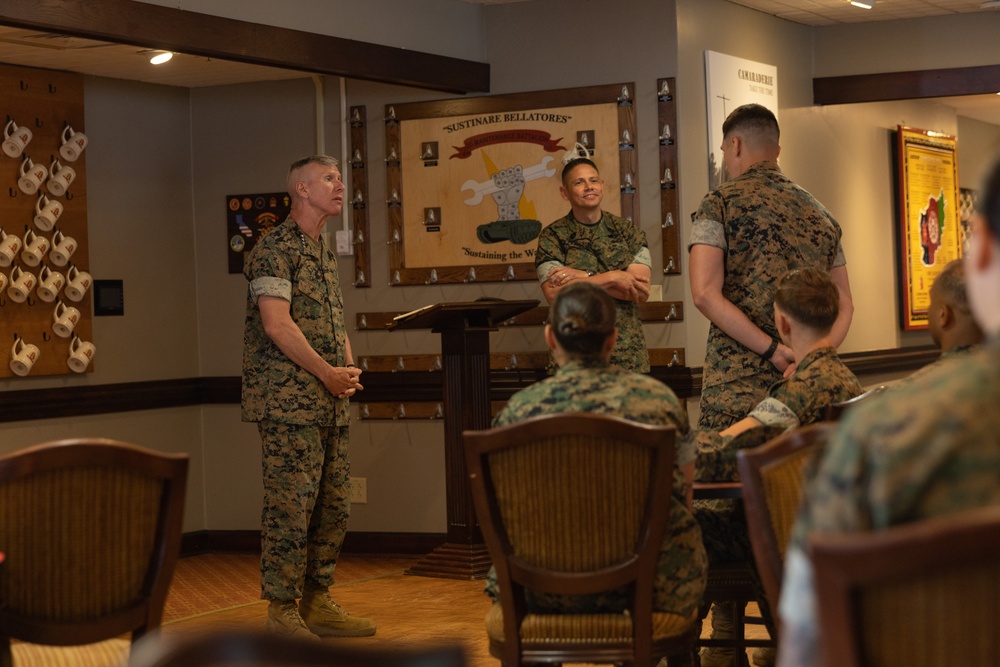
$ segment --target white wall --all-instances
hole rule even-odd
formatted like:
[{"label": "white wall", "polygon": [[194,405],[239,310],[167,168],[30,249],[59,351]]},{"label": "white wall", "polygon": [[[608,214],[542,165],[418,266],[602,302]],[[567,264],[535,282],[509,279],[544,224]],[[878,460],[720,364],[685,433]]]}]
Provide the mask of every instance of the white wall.
[{"label": "white wall", "polygon": [[958,134],[960,138],[958,146],[958,158],[959,180],[961,188],[978,189],[993,159],[1000,154],[1000,126],[968,118],[958,117]]},{"label": "white wall", "polygon": [[993,65],[1000,63],[1000,44],[996,38],[1000,31],[1000,12],[994,11],[977,12],[885,22],[857,23],[823,26],[815,29],[814,58],[815,76],[820,77]]}]

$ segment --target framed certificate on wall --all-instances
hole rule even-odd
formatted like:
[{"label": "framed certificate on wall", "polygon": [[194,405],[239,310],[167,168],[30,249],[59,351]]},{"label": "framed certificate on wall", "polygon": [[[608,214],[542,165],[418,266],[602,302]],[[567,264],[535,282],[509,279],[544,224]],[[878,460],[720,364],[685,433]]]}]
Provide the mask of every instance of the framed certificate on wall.
[{"label": "framed certificate on wall", "polygon": [[637,170],[635,143],[634,83],[617,84],[499,96],[387,105],[386,113],[388,240],[390,255],[390,285],[536,280],[533,257],[541,227],[565,215],[569,207],[560,194],[562,160],[569,150],[585,151],[599,166],[605,185],[604,209],[638,221]]},{"label": "framed certificate on wall", "polygon": [[962,255],[962,236],[957,166],[956,137],[930,131],[897,126],[899,219],[898,234],[899,259],[898,263],[901,325],[906,330],[927,329],[930,286],[946,264]]}]

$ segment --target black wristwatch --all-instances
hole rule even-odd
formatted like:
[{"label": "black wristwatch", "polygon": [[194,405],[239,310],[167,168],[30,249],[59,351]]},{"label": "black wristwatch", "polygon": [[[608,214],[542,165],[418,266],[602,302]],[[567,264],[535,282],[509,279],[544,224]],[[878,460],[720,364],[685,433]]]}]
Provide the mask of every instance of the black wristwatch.
[{"label": "black wristwatch", "polygon": [[761,353],[760,355],[765,361],[769,361],[774,354],[778,347],[779,343],[778,339],[772,337],[770,345],[765,352]]}]

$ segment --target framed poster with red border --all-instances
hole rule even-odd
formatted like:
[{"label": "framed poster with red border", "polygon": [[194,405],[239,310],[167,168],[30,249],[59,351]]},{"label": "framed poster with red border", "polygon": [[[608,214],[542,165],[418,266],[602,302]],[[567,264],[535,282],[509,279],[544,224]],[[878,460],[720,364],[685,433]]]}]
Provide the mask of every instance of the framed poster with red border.
[{"label": "framed poster with red border", "polygon": [[957,143],[955,137],[941,133],[902,126],[897,126],[897,148],[899,212],[898,240],[899,254],[899,278],[901,326],[906,330],[927,329],[930,286],[946,264],[961,256],[961,236],[960,203],[957,168]]}]

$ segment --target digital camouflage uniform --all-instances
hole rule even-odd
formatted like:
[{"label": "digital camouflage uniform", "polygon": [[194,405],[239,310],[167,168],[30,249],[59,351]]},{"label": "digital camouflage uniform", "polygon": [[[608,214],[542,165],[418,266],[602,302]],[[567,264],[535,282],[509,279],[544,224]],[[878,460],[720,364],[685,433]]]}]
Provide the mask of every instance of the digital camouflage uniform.
[{"label": "digital camouflage uniform", "polygon": [[[752,166],[741,176],[726,182],[707,194],[692,217],[693,224],[689,249],[698,243],[713,246],[724,250],[725,274],[722,293],[761,330],[777,339],[778,335],[773,319],[773,297],[778,279],[791,269],[809,267],[827,270],[846,264],[841,245],[841,230],[837,222],[815,198],[785,176],[775,162],[762,162]],[[707,343],[699,427],[711,430],[722,430],[745,416],[765,396],[770,385],[781,379],[781,375],[771,363],[737,342],[712,323]]]},{"label": "digital camouflage uniform", "polygon": [[[687,414],[672,391],[658,380],[601,362],[572,361],[559,368],[554,376],[543,380],[515,394],[494,420],[493,425],[497,427],[519,422],[538,415],[568,412],[581,412],[613,415],[644,424],[673,425],[677,428],[677,468],[693,461],[694,451],[684,446],[680,436],[688,431]],[[670,547],[660,553],[653,602],[657,610],[689,617],[697,611],[705,585],[706,560],[699,529],[685,503],[683,475],[678,468],[675,472],[669,530],[663,539]],[[544,611],[583,612],[625,609],[625,598],[623,594],[571,597],[550,595],[533,596],[532,603],[534,609]],[[493,599],[498,600],[494,573],[491,569],[485,590]]]},{"label": "digital camouflage uniform", "polygon": [[[748,414],[763,424],[734,437],[723,437],[716,431],[695,430],[689,436],[697,450],[695,479],[701,481],[737,481],[736,450],[757,446],[787,430],[819,421],[823,418],[825,407],[831,403],[847,400],[861,394],[864,390],[855,376],[840,360],[833,347],[822,347],[808,353],[797,367],[793,375],[774,384],[766,397]],[[710,564],[752,560],[752,553],[742,502],[726,501],[695,501],[695,516],[701,528]]]},{"label": "digital camouflage uniform", "polygon": [[257,422],[262,441],[263,484],[261,580],[263,599],[287,600],[301,597],[305,588],[325,588],[333,584],[334,571],[344,536],[349,512],[348,401],[331,395],[319,379],[287,358],[265,333],[257,301],[259,296],[274,296],[291,301],[291,316],[313,348],[334,367],[346,365],[346,332],[336,259],[323,241],[310,239],[289,216],[284,223],[260,239],[246,259],[244,274],[249,281],[244,342],[242,420]]},{"label": "digital camouflage uniform", "polygon": [[[597,273],[626,269],[631,264],[652,265],[644,231],[628,221],[605,211],[598,223],[586,224],[576,221],[572,212],[545,227],[539,235],[535,263],[539,281],[543,282],[553,266],[565,266]],[[648,351],[643,331],[638,303],[616,299],[616,325],[618,329],[618,339],[611,358],[611,363],[636,372],[647,373],[650,369]]]},{"label": "digital camouflage uniform", "polygon": [[942,353],[938,359],[889,386],[890,390],[906,386],[918,380],[926,375],[936,372],[939,367],[948,365],[954,362],[964,359],[967,354],[978,348],[972,345],[955,347]]},{"label": "digital camouflage uniform", "polygon": [[782,617],[792,633],[781,652],[792,664],[807,667],[820,663],[816,651],[816,611],[811,567],[802,547],[805,534],[876,530],[983,506],[1000,504],[1000,410],[996,410],[1000,387],[1000,336],[994,336],[954,364],[945,365],[906,386],[882,393],[849,412],[825,449],[795,529],[786,564],[780,607]]}]

